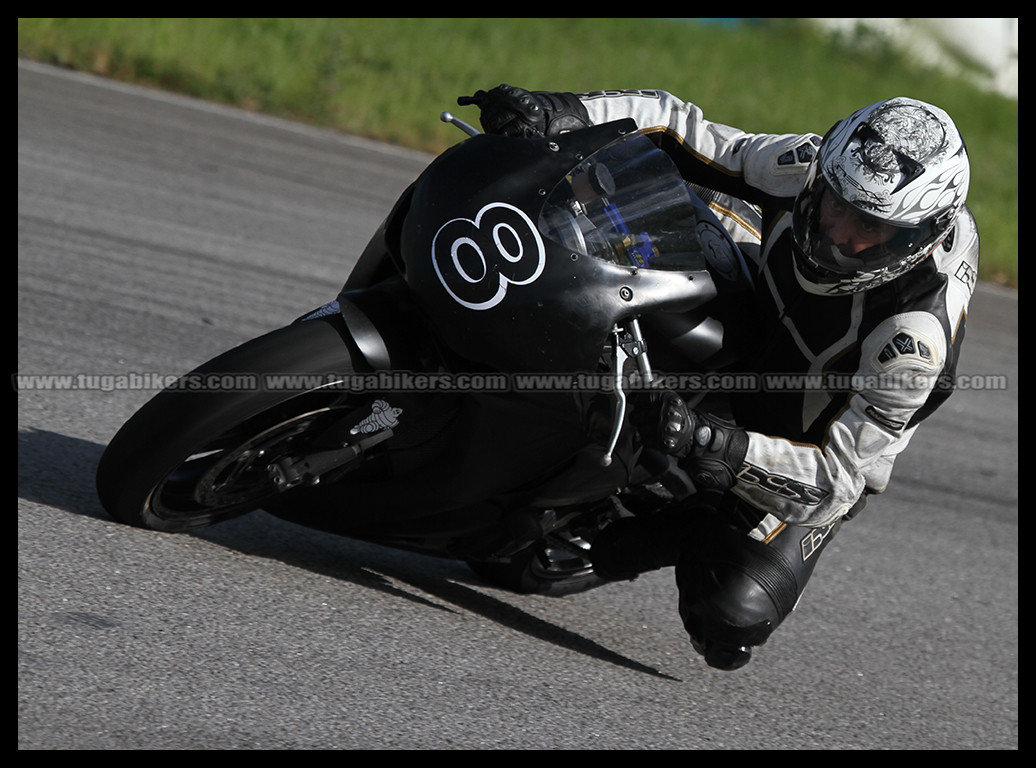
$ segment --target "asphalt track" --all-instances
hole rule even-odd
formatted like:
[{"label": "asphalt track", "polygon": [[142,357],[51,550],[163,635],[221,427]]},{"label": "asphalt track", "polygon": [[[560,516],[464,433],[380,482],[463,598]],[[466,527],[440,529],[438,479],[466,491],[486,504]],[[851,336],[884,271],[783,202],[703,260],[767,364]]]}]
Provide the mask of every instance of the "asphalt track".
[{"label": "asphalt track", "polygon": [[153,391],[114,389],[104,377],[133,372],[177,374],[334,296],[364,241],[428,156],[100,79],[18,62],[18,374],[94,375],[72,390],[18,386],[18,744],[25,749],[1015,749],[1018,742],[1018,294],[980,285],[973,301],[960,373],[972,379],[926,424],[897,466],[892,487],[832,542],[798,609],[747,668],[731,674],[709,670],[691,652],[676,612],[671,570],[566,599],[519,596],[486,586],[460,564],[328,537],[257,514],[193,534],[163,535],[115,524],[93,494],[93,469],[108,438]]}]

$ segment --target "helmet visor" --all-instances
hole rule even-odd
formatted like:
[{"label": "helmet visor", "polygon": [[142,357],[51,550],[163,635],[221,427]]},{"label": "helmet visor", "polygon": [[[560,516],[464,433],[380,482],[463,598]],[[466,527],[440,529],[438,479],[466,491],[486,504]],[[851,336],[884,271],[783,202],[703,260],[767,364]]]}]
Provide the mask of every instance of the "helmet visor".
[{"label": "helmet visor", "polygon": [[912,263],[927,252],[936,235],[930,222],[915,226],[897,225],[866,214],[843,198],[818,174],[808,185],[796,202],[795,221],[795,240],[805,258],[805,266],[816,274],[833,280],[866,279],[883,271]]}]

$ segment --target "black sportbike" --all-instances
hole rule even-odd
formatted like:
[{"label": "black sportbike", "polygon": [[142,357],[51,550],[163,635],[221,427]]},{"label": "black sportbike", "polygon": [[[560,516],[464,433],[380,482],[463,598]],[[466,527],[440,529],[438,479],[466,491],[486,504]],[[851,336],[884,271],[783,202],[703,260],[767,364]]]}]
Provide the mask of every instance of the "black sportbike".
[{"label": "black sportbike", "polygon": [[662,454],[643,448],[628,418],[627,402],[668,385],[690,396],[730,358],[743,295],[751,289],[741,252],[702,198],[682,180],[671,160],[627,119],[543,139],[482,135],[444,112],[471,135],[436,158],[402,195],[360,256],[337,299],[202,365],[145,404],[111,440],[98,466],[97,489],[106,511],[124,523],[172,533],[208,525],[261,508],[282,519],[331,533],[467,562],[485,579],[511,589],[559,596],[596,586],[590,544],[603,526],[624,515],[650,514],[664,502],[694,493],[693,482]]}]

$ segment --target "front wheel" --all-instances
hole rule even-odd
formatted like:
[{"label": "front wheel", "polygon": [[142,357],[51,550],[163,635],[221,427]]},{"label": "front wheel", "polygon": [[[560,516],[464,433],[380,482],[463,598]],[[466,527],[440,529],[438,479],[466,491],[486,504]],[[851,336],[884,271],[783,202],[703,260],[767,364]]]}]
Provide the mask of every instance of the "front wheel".
[{"label": "front wheel", "polygon": [[[351,415],[368,396],[352,395],[347,387],[336,387],[337,375],[348,376],[356,365],[341,317],[334,316],[301,322],[271,332],[218,356],[145,404],[114,436],[101,458],[97,472],[97,491],[104,508],[118,521],[155,530],[184,531],[245,514],[297,484],[319,481],[321,473],[343,473],[361,450],[319,444],[320,436],[336,432],[335,425]],[[299,374],[292,383],[284,375]]]}]

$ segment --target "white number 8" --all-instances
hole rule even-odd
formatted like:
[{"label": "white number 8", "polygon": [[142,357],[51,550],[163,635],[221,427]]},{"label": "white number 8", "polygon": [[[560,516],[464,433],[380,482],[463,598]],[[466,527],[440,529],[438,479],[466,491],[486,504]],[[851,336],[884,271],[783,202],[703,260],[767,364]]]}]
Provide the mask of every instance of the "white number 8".
[{"label": "white number 8", "polygon": [[509,284],[524,285],[534,282],[543,271],[545,260],[545,246],[534,224],[524,212],[508,203],[489,203],[479,211],[474,220],[459,218],[449,221],[439,229],[432,241],[432,262],[437,276],[448,294],[461,305],[473,310],[488,310],[503,300]]}]

